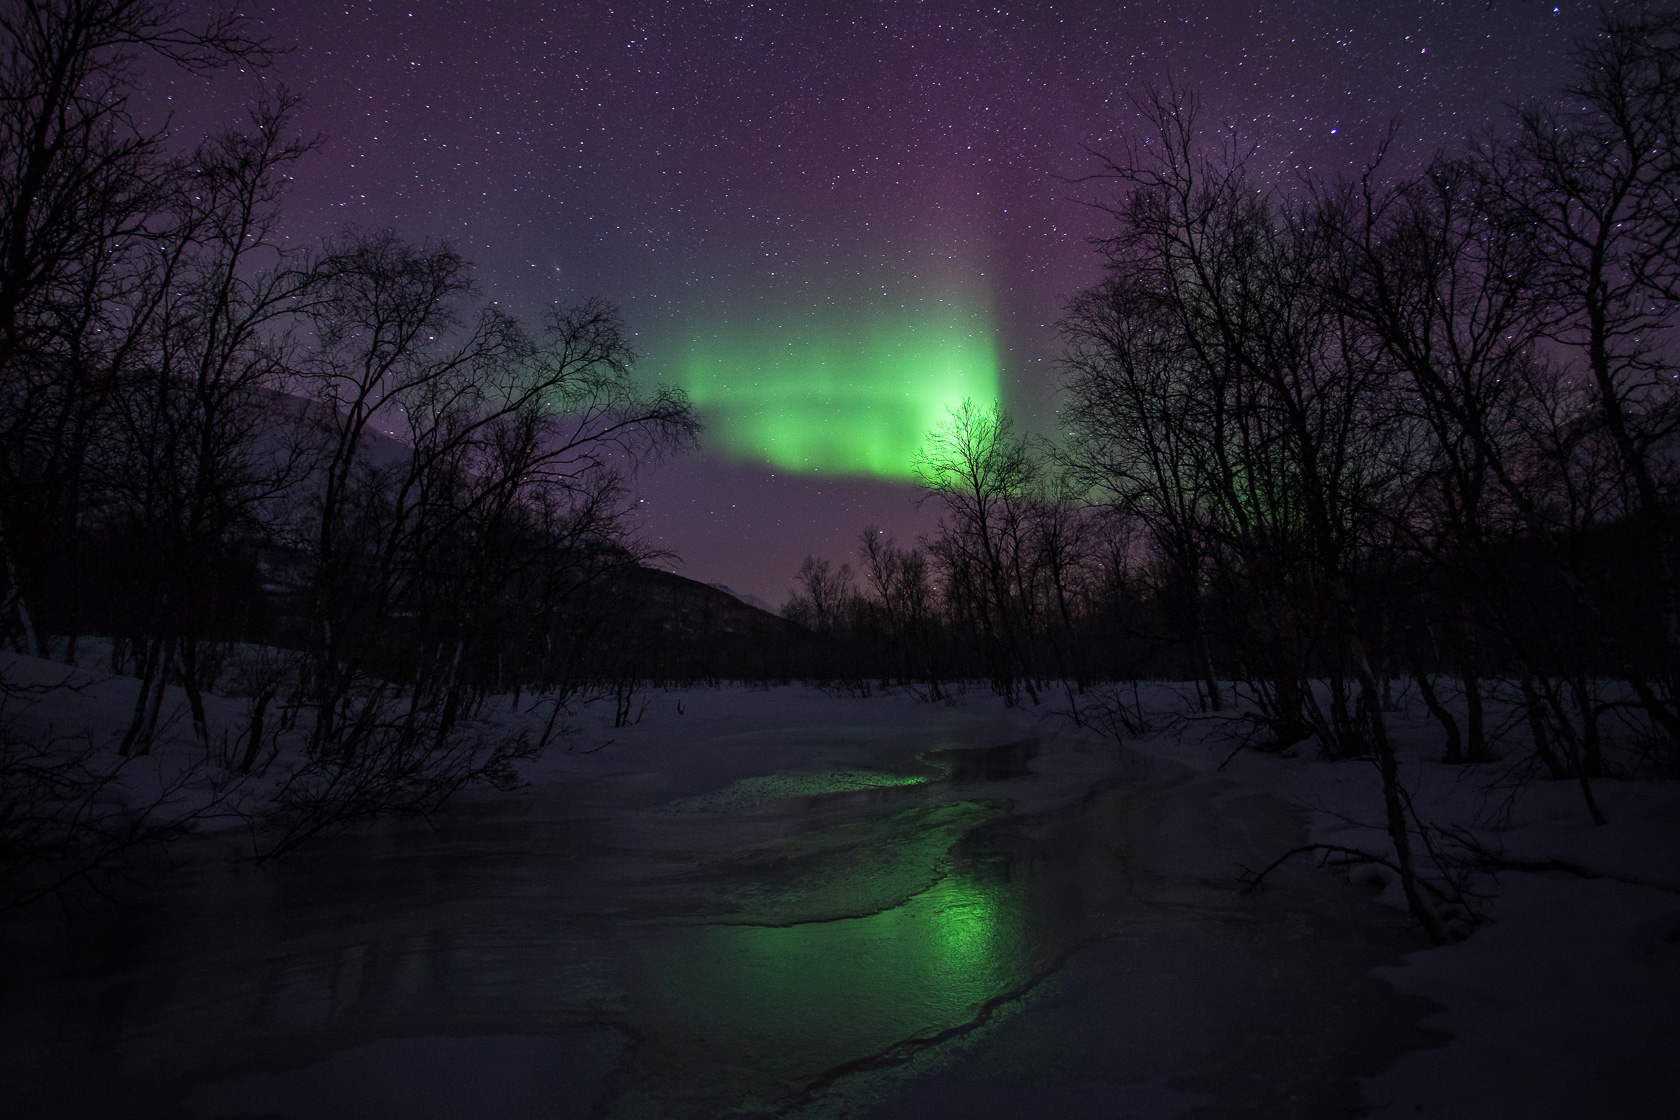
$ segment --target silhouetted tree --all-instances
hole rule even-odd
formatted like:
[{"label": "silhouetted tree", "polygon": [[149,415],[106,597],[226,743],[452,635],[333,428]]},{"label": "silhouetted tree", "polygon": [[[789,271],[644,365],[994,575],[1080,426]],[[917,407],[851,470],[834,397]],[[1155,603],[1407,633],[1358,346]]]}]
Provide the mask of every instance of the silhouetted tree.
[{"label": "silhouetted tree", "polygon": [[157,58],[199,73],[238,62],[262,64],[270,57],[261,42],[248,35],[246,18],[230,10],[194,24],[172,4],[146,0],[18,0],[0,11],[0,581],[0,627],[39,656],[65,607],[60,576],[76,567],[79,519],[88,499],[87,456],[106,434],[108,401],[159,307],[157,236],[188,217],[170,211],[179,199],[165,128],[145,129],[128,104],[143,66]]},{"label": "silhouetted tree", "polygon": [[951,411],[948,422],[930,434],[915,463],[917,482],[944,507],[939,534],[929,547],[940,566],[947,602],[971,621],[985,645],[989,676],[1001,695],[1012,699],[1022,687],[1036,705],[1038,698],[1029,660],[1038,606],[1028,588],[1031,553],[1029,505],[1038,470],[1026,444],[999,403],[987,408],[967,399]]}]

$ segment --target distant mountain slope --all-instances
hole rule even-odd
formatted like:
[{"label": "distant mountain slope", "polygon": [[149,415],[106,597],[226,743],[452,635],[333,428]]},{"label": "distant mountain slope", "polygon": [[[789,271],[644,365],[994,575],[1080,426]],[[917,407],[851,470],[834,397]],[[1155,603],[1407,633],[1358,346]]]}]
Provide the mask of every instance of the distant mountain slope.
[{"label": "distant mountain slope", "polygon": [[723,585],[703,583],[662,569],[641,567],[627,570],[620,578],[628,599],[656,612],[668,614],[685,628],[716,629],[727,632],[767,626],[777,630],[797,631],[796,627],[755,597],[743,596]]},{"label": "distant mountain slope", "polygon": [[790,660],[805,643],[805,632],[795,624],[724,589],[655,568],[632,567],[614,574],[607,594],[617,597],[624,621],[617,631],[644,647],[648,671],[686,679],[775,677],[786,673]]},{"label": "distant mountain slope", "polygon": [[766,612],[774,614],[779,613],[775,608],[758,597],[749,593],[738,592],[723,583],[713,582],[706,585],[732,596],[742,602]]}]

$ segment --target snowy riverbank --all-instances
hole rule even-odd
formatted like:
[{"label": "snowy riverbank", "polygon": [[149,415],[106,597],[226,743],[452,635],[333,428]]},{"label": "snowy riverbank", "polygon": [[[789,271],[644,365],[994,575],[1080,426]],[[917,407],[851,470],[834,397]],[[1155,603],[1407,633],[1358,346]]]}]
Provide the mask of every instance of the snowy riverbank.
[{"label": "snowy riverbank", "polygon": [[[1595,781],[1607,824],[1594,826],[1574,782],[1539,779],[1523,773],[1521,729],[1496,742],[1501,760],[1477,766],[1440,764],[1440,731],[1414,696],[1388,717],[1418,819],[1437,829],[1460,831],[1514,867],[1469,876],[1478,909],[1475,922],[1454,923],[1463,941],[1436,949],[1419,940],[1402,965],[1380,966],[1373,974],[1399,991],[1438,1006],[1422,1025],[1451,1035],[1444,1045],[1415,1050],[1362,1082],[1369,1106],[1379,1114],[1454,1118],[1521,1117],[1668,1116],[1680,1091],[1680,1023],[1672,1010],[1680,1004],[1680,782]],[[1232,729],[1225,720],[1194,718],[1126,742],[1129,751],[1190,767],[1205,778],[1241,791],[1280,796],[1310,812],[1312,842],[1382,853],[1393,851],[1383,828],[1380,778],[1374,761],[1320,761],[1309,742],[1286,756],[1232,750]],[[712,733],[785,717],[802,708],[836,706],[851,720],[891,727],[911,702],[901,694],[854,701],[800,689],[780,689],[741,701],[739,693],[699,694],[685,703]],[[1007,708],[976,688],[948,709],[1028,735],[1050,728],[1072,733],[1060,716]],[[668,749],[683,722],[656,708],[645,730],[585,726],[584,740]],[[1395,877],[1376,865],[1322,869],[1321,874],[1344,875],[1367,890],[1374,905],[1405,911]],[[1144,708],[1156,717],[1192,709],[1174,686],[1156,686],[1143,692]],[[548,762],[555,780],[589,765],[561,751]],[[1158,1102],[1165,1116],[1188,1104],[1169,1095]],[[1153,1114],[1147,1099],[1127,1096],[1128,1106]],[[1230,886],[1236,890],[1243,870],[1232,866]]]},{"label": "snowy riverbank", "polygon": [[[87,908],[66,928],[51,907],[10,919],[6,1034],[19,1040],[2,1072],[66,1115],[153,1115],[136,1102],[170,1101],[171,1115],[228,1116],[258,1105],[281,1116],[461,1116],[462,1101],[532,1101],[533,1114],[673,1115],[744,1106],[814,1116],[1230,1115],[1492,1117],[1667,1116],[1678,1081],[1672,1061],[1680,1029],[1680,784],[1598,781],[1606,826],[1591,824],[1574,783],[1512,780],[1514,761],[1456,768],[1435,762],[1438,734],[1420,710],[1389,715],[1419,820],[1519,869],[1467,876],[1479,919],[1458,944],[1430,949],[1378,865],[1325,869],[1303,854],[1246,895],[1241,878],[1308,841],[1380,854],[1386,846],[1375,765],[1232,750],[1230,724],[1196,716],[1171,687],[1141,693],[1157,731],[1119,745],[1050,713],[1007,707],[979,688],[939,705],[894,692],[863,699],[802,687],[645,690],[631,725],[615,728],[611,703],[583,708],[563,740],[523,766],[521,791],[467,793],[430,828],[395,823],[349,832],[256,873],[227,869],[239,839],[191,784],[156,811],[200,816],[210,835],[175,846],[183,864],[110,913]],[[98,747],[120,734],[134,682],[88,669],[27,719]],[[141,802],[193,762],[194,741],[180,712],[158,752],[123,780]],[[12,659],[13,682],[56,683],[63,667]],[[209,697],[212,720],[234,724],[245,702]],[[519,1053],[565,1078],[508,1067]],[[426,1074],[450,1087],[415,1095]]]},{"label": "snowy riverbank", "polygon": [[[1379,968],[1376,974],[1402,992],[1423,997],[1441,1008],[1423,1022],[1452,1035],[1446,1045],[1411,1052],[1363,1084],[1374,1114],[1464,1118],[1510,1117],[1668,1116],[1679,1098],[1680,1004],[1680,782],[1599,780],[1593,784],[1608,823],[1594,826],[1575,782],[1516,779],[1524,749],[1514,733],[1501,761],[1474,767],[1439,764],[1440,732],[1415,702],[1411,710],[1389,716],[1417,816],[1435,828],[1464,830],[1509,863],[1534,868],[1475,875],[1484,920],[1456,945],[1415,949],[1401,966]],[[1158,734],[1136,741],[1134,749],[1285,797],[1311,811],[1313,842],[1391,853],[1382,822],[1379,773],[1373,761],[1324,762],[1307,745],[1291,758],[1245,751],[1234,754],[1211,722],[1182,734]],[[1396,882],[1380,868],[1362,864],[1348,873],[1395,910],[1405,910]]]}]

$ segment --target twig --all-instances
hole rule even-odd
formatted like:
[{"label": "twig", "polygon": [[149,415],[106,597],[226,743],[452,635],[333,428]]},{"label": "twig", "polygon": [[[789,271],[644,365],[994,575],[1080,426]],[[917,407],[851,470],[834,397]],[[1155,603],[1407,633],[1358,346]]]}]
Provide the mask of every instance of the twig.
[{"label": "twig", "polygon": [[1385,857],[1358,849],[1333,844],[1315,843],[1296,847],[1286,852],[1257,874],[1251,874],[1243,880],[1245,893],[1254,893],[1269,874],[1296,856],[1313,852],[1320,852],[1326,855],[1339,854],[1351,857],[1350,862],[1379,864],[1398,875],[1401,869]]}]

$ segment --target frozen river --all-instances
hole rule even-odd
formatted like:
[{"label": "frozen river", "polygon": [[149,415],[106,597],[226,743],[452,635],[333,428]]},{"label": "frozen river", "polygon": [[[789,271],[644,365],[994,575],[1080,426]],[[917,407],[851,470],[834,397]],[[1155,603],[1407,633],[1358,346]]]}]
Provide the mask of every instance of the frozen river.
[{"label": "frozen river", "polygon": [[466,798],[434,825],[398,824],[326,841],[274,867],[229,866],[209,844],[134,900],[64,920],[45,908],[6,932],[2,1074],[23,1116],[373,1118],[548,1117],[1200,1115],[1343,1116],[1359,1101],[1355,1079],[1432,1040],[1415,1025],[1428,1006],[1396,995],[1367,971],[1416,946],[1402,921],[1335,876],[1303,866],[1257,897],[1236,891],[1236,875],[1305,835],[1299,812],[1162,762],[1127,761],[1114,746],[1012,715],[785,690],[659,701],[642,727],[575,740],[595,753],[562,752],[518,794]]}]

